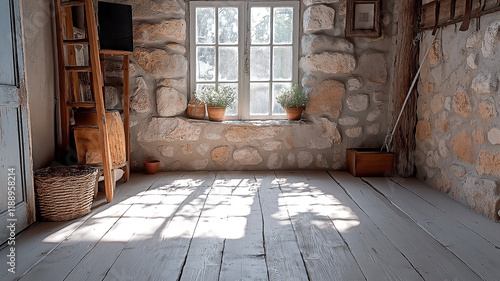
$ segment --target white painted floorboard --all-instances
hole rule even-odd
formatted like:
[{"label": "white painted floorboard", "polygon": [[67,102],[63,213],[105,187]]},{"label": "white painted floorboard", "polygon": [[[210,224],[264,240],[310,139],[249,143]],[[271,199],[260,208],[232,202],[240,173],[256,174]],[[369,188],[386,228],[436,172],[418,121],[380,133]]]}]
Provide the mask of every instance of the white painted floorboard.
[{"label": "white painted floorboard", "polygon": [[275,171],[201,172],[172,172],[153,175],[133,174],[129,182],[118,184],[113,202],[105,204],[102,194],[96,199],[91,214],[68,222],[38,222],[16,238],[16,274],[8,273],[7,256],[9,249],[4,244],[0,252],[0,280],[49,281],[66,280],[206,280],[210,281],[261,280],[269,281],[392,280],[500,280],[500,225],[479,215],[451,198],[429,187],[417,179],[385,178],[356,178],[345,172],[303,171]]}]

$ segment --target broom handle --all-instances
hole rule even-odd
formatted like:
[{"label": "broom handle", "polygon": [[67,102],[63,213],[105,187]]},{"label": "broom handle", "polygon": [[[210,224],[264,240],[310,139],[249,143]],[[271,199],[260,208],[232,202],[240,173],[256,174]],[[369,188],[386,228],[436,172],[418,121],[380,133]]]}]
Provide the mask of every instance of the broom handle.
[{"label": "broom handle", "polygon": [[433,45],[439,31],[439,29],[438,28],[438,32],[436,32],[432,41],[419,67],[410,87],[403,104],[401,108],[400,112],[392,130],[389,135],[385,139],[389,138],[388,142],[383,145],[381,149],[381,152],[385,147],[388,152],[393,139],[395,131],[401,118],[403,111],[407,103],[421,71],[423,64],[423,63],[427,57]]}]

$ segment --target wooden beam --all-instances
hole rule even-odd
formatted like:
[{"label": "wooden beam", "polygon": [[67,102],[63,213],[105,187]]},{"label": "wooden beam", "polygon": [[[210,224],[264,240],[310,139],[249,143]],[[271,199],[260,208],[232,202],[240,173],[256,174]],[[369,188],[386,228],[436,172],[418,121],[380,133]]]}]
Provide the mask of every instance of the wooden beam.
[{"label": "wooden beam", "polygon": [[[417,34],[419,7],[421,1],[413,0],[406,1],[398,1],[399,9],[398,14],[397,52],[394,85],[394,112],[399,112],[403,104],[415,74],[418,68],[418,53],[419,49],[418,45],[414,45],[413,41]],[[416,90],[414,89],[409,100],[405,108],[398,127],[395,132],[392,150],[396,155],[395,163],[396,167],[395,171],[398,175],[406,177],[414,174],[415,129],[417,120],[416,115],[416,107],[417,101]]]},{"label": "wooden beam", "polygon": [[85,7],[86,22],[89,41],[90,64],[92,67],[92,90],[94,94],[94,98],[96,103],[96,111],[100,134],[100,142],[102,150],[103,167],[104,173],[105,190],[107,202],[112,202],[115,183],[114,176],[112,170],[112,162],[110,150],[105,112],[105,107],[102,92],[102,88],[104,84],[100,64],[98,46],[98,36],[94,10],[93,7],[92,0],[86,0]]},{"label": "wooden beam", "polygon": [[129,181],[130,171],[130,100],[129,83],[130,79],[129,68],[129,55],[124,55],[123,58],[123,106],[124,124],[125,139],[126,151],[126,155],[127,165],[126,163],[124,178],[125,182]]}]

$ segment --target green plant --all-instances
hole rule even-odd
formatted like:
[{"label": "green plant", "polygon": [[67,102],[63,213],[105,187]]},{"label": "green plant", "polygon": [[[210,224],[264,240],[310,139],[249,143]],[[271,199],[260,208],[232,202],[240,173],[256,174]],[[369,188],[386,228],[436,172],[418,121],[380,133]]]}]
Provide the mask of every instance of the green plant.
[{"label": "green plant", "polygon": [[227,86],[219,86],[217,89],[213,87],[204,86],[200,91],[195,93],[196,98],[206,104],[210,106],[219,107],[225,109],[229,106],[235,101],[236,97],[236,91],[234,88]]},{"label": "green plant", "polygon": [[308,98],[305,92],[300,85],[296,84],[289,89],[281,89],[280,93],[276,98],[277,101],[282,107],[287,108],[295,108],[305,106],[308,100]]}]

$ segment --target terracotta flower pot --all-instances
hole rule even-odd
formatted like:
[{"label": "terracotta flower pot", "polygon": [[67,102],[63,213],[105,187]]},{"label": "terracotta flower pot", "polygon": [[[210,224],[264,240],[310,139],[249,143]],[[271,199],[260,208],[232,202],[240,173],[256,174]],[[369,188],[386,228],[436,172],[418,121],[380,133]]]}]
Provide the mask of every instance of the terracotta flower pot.
[{"label": "terracotta flower pot", "polygon": [[206,113],[205,108],[205,104],[196,105],[192,104],[188,104],[187,113],[189,117],[196,119],[202,119],[204,118]]},{"label": "terracotta flower pot", "polygon": [[160,162],[159,160],[147,160],[143,162],[145,163],[144,164],[145,170],[147,174],[156,174],[158,171],[159,166]]},{"label": "terracotta flower pot", "polygon": [[285,108],[285,109],[287,116],[288,120],[300,120],[302,113],[304,109],[304,107],[299,107],[297,108]]},{"label": "terracotta flower pot", "polygon": [[225,109],[219,107],[207,106],[208,116],[209,116],[209,120],[214,121],[223,121],[224,119],[225,113]]}]

